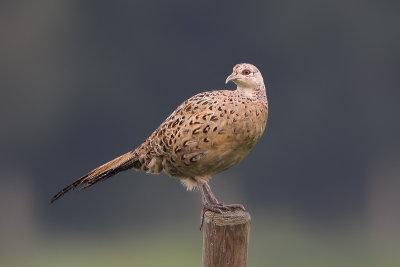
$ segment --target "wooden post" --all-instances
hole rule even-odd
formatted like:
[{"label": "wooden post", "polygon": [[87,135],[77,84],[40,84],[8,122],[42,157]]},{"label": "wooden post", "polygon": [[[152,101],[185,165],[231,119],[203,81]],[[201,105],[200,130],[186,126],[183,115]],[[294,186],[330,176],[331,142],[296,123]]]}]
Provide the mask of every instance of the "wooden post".
[{"label": "wooden post", "polygon": [[208,211],[205,214],[203,230],[202,267],[246,267],[248,242],[249,242],[250,224],[251,219],[249,213],[238,209],[232,211],[224,212],[223,214],[219,214]]}]

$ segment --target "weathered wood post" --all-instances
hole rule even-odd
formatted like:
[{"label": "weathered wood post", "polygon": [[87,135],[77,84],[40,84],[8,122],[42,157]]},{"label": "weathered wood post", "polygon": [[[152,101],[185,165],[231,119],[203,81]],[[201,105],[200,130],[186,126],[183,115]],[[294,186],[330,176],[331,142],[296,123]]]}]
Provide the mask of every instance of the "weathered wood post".
[{"label": "weathered wood post", "polygon": [[219,214],[207,211],[205,214],[203,230],[202,267],[242,267],[246,266],[250,227],[250,213],[237,209],[233,211],[224,212],[223,214]]}]

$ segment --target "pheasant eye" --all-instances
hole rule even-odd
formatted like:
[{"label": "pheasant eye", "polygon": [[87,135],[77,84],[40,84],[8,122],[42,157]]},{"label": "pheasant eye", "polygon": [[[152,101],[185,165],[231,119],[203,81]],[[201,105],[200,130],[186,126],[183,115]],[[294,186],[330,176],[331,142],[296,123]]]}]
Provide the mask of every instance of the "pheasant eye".
[{"label": "pheasant eye", "polygon": [[244,70],[243,70],[241,74],[244,75],[248,75],[252,72],[250,70],[246,69]]}]

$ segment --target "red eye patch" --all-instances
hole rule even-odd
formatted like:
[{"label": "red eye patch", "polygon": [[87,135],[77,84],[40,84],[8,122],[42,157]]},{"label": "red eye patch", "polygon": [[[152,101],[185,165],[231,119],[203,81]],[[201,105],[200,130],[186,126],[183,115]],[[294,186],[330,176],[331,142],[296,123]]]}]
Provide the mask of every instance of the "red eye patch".
[{"label": "red eye patch", "polygon": [[241,74],[244,75],[249,75],[251,73],[250,70],[246,69],[242,71]]}]

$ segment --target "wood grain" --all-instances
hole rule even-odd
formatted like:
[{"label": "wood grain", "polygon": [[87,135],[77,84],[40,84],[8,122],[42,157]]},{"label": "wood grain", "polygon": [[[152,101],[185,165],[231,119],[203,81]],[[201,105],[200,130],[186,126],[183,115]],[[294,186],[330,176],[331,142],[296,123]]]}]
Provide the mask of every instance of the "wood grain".
[{"label": "wood grain", "polygon": [[251,218],[249,213],[238,209],[237,210],[225,212],[223,214],[219,214],[211,212],[206,212],[205,215],[203,229],[203,236],[202,267],[241,267],[246,266],[250,227]]}]

